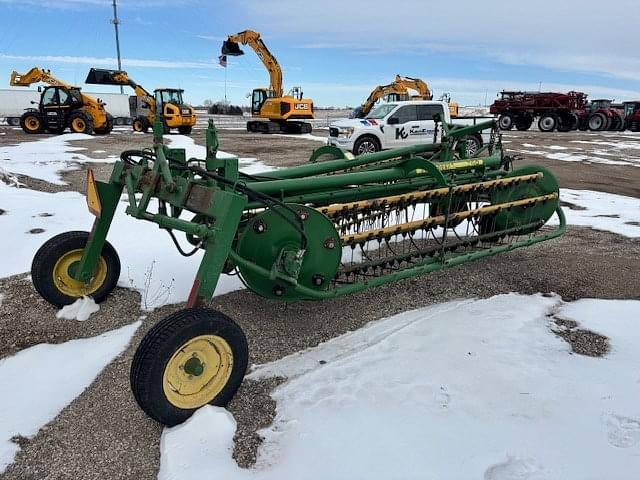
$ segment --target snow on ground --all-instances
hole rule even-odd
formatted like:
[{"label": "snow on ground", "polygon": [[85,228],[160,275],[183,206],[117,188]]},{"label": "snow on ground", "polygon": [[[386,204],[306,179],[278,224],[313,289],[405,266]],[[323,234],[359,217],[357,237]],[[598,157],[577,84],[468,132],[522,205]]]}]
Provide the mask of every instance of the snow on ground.
[{"label": "snow on ground", "polygon": [[[207,406],[182,425],[163,431],[159,480],[188,480],[209,477],[259,480],[288,478],[323,479],[505,479],[636,479],[640,466],[640,350],[640,301],[583,300],[565,305],[558,297],[506,294],[487,299],[455,301],[405,313],[379,321],[311,349],[256,368],[250,377],[288,376],[289,380],[274,391],[278,411],[273,425],[260,432],[266,439],[260,448],[256,468],[248,471],[238,468],[231,456],[235,423],[228,411]],[[553,316],[571,319],[610,338],[611,352],[602,359],[571,354],[570,346],[551,332]]]},{"label": "snow on ground", "polygon": [[4,385],[0,401],[0,474],[11,463],[20,446],[10,440],[17,435],[30,437],[36,434],[41,427],[55,418],[61,410],[85,390],[94,380],[103,368],[124,350],[141,323],[140,321],[96,337],[84,339],[78,339],[55,345],[41,344],[23,350],[13,356],[0,360],[0,385]]},{"label": "snow on ground", "polygon": [[285,137],[289,137],[299,139],[303,139],[321,142],[326,144],[327,142],[327,137],[324,137],[311,134],[274,134],[274,136]]},{"label": "snow on ground", "polygon": [[11,173],[25,175],[59,185],[65,185],[60,176],[59,172],[78,169],[77,163],[113,163],[116,158],[98,159],[91,158],[79,152],[88,150],[86,148],[72,145],[69,141],[94,139],[95,137],[90,135],[73,133],[53,136],[31,142],[24,142],[20,144],[0,147],[0,166]]},{"label": "snow on ground", "polygon": [[56,318],[61,319],[84,321],[88,320],[92,314],[98,312],[100,307],[95,302],[92,297],[83,296],[83,297],[77,299],[74,303],[65,306],[56,313]]},{"label": "snow on ground", "polygon": [[[188,259],[179,255],[168,234],[152,223],[134,219],[124,213],[125,205],[124,201],[117,210],[107,240],[114,245],[120,257],[122,268],[119,285],[141,291],[142,308],[151,309],[165,304],[186,301],[202,256],[201,251]],[[0,206],[5,212],[0,218],[0,230],[4,233],[0,238],[0,248],[13,253],[0,261],[0,278],[29,271],[34,254],[45,241],[57,234],[72,230],[90,231],[94,218],[87,209],[85,196],[76,192],[49,193],[10,187],[0,182]],[[221,294],[244,287],[236,276],[222,276],[215,294]],[[183,235],[177,234],[184,248],[190,247]],[[153,201],[149,209],[158,209]]]},{"label": "snow on ground", "polygon": [[[608,231],[629,237],[636,238],[640,237],[640,199],[636,198],[601,192],[585,190],[561,189],[560,194],[561,201],[569,203],[569,207],[563,208],[568,224],[574,225],[587,226],[597,230]],[[555,224],[555,215],[552,220]]]}]

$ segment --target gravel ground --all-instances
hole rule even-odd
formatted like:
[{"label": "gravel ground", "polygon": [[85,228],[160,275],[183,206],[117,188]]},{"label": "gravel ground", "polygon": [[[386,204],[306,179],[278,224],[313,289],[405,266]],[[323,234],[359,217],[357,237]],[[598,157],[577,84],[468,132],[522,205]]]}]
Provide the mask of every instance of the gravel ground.
[{"label": "gravel ground", "polygon": [[[411,309],[459,298],[484,297],[513,291],[526,294],[555,292],[568,301],[586,297],[640,299],[640,241],[583,228],[570,228],[566,236],[555,240],[481,261],[352,295],[347,299],[283,304],[263,299],[247,291],[235,292],[214,298],[210,305],[235,319],[248,335],[252,364],[271,361],[358,328],[370,321]],[[129,366],[137,344],[150,326],[184,305],[169,305],[148,314],[128,349],[102,371],[94,383],[34,437],[16,439],[22,448],[1,479],[152,479],[158,474],[160,427],[141,412],[134,402],[128,386]],[[56,320],[54,309],[40,299],[24,274],[0,280],[0,291],[6,295],[0,309],[0,358],[40,342],[59,343],[73,338],[93,336],[132,322],[144,315],[139,309],[140,299],[136,292],[119,288],[101,307],[100,312],[84,323]],[[275,414],[275,403],[268,394],[282,379],[272,379],[262,382],[246,381],[229,407],[238,422],[234,456],[241,466],[252,465],[260,440],[255,431],[269,424]],[[319,142],[283,137],[275,138],[234,131],[221,131],[221,149],[244,156],[256,156],[267,163],[282,164],[306,159]],[[630,193],[633,187],[617,186],[617,174],[607,177],[610,166],[569,164],[549,160],[564,187],[585,188],[577,177],[588,172],[617,193]],[[124,148],[147,146],[148,137],[122,134],[84,142],[90,151],[101,149],[113,154]],[[564,334],[576,352],[592,354],[601,351],[606,340],[577,332],[569,324],[560,324],[555,333]],[[65,175],[72,189],[84,190],[81,171]],[[623,167],[629,184],[640,185],[640,168]],[[539,133],[535,139],[527,138],[525,142],[543,144],[548,141],[548,136]],[[100,175],[108,175],[109,167],[98,164]],[[7,136],[0,137],[3,143],[14,141]],[[196,130],[194,138],[201,138]]]}]

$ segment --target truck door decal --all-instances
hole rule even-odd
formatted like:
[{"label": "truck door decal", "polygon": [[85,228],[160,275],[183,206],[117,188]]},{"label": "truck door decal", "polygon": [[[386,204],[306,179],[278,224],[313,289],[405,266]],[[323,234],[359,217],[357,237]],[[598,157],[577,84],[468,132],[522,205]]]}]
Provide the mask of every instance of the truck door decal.
[{"label": "truck door decal", "polygon": [[404,140],[405,139],[409,136],[408,135],[405,131],[404,127],[400,127],[402,128],[396,128],[395,131],[395,138],[396,140],[400,138]]}]

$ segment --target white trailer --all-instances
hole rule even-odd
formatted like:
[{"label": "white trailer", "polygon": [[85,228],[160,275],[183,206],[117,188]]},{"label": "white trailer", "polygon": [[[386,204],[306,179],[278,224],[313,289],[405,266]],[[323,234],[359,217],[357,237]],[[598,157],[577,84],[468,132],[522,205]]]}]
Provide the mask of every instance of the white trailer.
[{"label": "white trailer", "polygon": [[[10,125],[19,126],[20,122],[20,118],[27,108],[36,108],[40,99],[40,94],[37,90],[16,88],[14,89],[0,89],[0,120],[4,120]],[[105,108],[114,118],[114,124],[119,125],[130,124],[132,116],[132,104],[129,95],[116,93],[103,93],[83,92],[89,95],[100,100],[105,104]]]}]

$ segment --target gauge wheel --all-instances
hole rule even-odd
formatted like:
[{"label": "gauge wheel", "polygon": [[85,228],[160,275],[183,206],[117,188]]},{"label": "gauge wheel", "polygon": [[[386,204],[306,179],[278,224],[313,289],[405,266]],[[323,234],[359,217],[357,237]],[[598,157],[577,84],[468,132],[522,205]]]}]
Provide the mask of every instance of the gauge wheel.
[{"label": "gauge wheel", "polygon": [[69,124],[70,128],[73,133],[79,133],[90,134],[94,133],[94,126],[93,121],[90,116],[82,111],[75,111],[70,115],[69,120]]},{"label": "gauge wheel", "polygon": [[23,114],[20,119],[20,125],[24,132],[30,134],[36,134],[44,132],[44,127],[42,119],[39,113],[34,111],[30,111]]},{"label": "gauge wheel", "polygon": [[114,247],[110,243],[105,242],[95,270],[90,280],[84,283],[73,278],[72,274],[82,258],[83,251],[89,237],[89,233],[81,231],[70,231],[55,236],[44,243],[36,253],[32,262],[31,271],[33,285],[39,294],[47,301],[55,306],[60,307],[71,304],[81,297],[90,296],[98,303],[103,301],[115,288],[120,275],[120,260]]},{"label": "gauge wheel", "polygon": [[229,402],[241,385],[248,363],[248,344],[242,329],[230,318],[215,310],[204,308],[192,308],[179,311],[163,319],[146,334],[135,353],[130,372],[131,389],[138,404],[147,415],[164,425],[173,426],[186,420],[199,408],[207,404],[223,406]]},{"label": "gauge wheel", "polygon": [[368,154],[377,152],[381,149],[380,142],[375,137],[368,135],[358,138],[354,144],[353,153],[356,155]]}]

